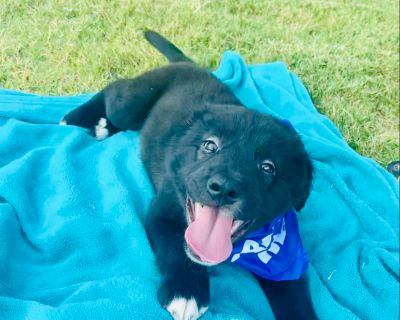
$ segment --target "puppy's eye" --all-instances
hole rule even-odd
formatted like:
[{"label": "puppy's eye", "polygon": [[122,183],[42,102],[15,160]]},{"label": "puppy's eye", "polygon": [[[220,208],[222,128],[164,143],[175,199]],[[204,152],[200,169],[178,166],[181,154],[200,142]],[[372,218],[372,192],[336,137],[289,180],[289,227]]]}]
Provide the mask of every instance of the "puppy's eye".
[{"label": "puppy's eye", "polygon": [[217,145],[214,141],[210,140],[206,140],[202,142],[202,149],[207,153],[214,153],[218,150],[218,146]]},{"label": "puppy's eye", "polygon": [[273,162],[269,160],[265,160],[261,165],[260,167],[264,174],[273,175],[275,175],[275,166]]}]

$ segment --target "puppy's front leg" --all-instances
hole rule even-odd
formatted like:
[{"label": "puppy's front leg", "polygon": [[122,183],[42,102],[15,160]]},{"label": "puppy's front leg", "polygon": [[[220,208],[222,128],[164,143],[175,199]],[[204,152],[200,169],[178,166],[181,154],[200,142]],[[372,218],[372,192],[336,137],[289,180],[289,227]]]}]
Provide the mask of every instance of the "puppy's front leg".
[{"label": "puppy's front leg", "polygon": [[285,281],[274,281],[268,280],[258,277],[257,278],[270,303],[271,308],[277,320],[285,320],[289,319],[298,320],[316,320],[317,318],[313,308],[308,288],[305,276],[297,280]]},{"label": "puppy's front leg", "polygon": [[207,310],[209,302],[209,276],[206,267],[196,264],[189,259],[185,253],[184,248],[185,241],[184,238],[185,222],[183,209],[175,202],[173,197],[164,195],[157,195],[153,200],[148,213],[146,221],[146,229],[152,246],[155,253],[158,265],[162,276],[161,285],[158,291],[158,299],[161,305],[167,309],[174,319],[178,320],[193,320],[197,319]]}]

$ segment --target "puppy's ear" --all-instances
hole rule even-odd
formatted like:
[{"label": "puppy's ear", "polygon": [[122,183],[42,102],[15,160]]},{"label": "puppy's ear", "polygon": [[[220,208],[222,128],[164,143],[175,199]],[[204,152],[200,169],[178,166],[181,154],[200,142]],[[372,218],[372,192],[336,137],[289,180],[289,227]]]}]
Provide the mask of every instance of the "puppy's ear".
[{"label": "puppy's ear", "polygon": [[160,97],[173,85],[175,76],[175,69],[171,66],[167,66],[143,74],[135,78],[126,80],[119,80],[106,87],[103,92],[106,111],[106,115],[113,125],[124,130],[139,130],[142,126],[151,109]]},{"label": "puppy's ear", "polygon": [[303,159],[299,166],[299,170],[302,174],[298,177],[297,182],[295,186],[291,191],[292,195],[293,205],[296,211],[300,211],[304,206],[310,194],[311,190],[313,175],[313,169],[312,164],[310,160],[307,155],[304,155]]}]

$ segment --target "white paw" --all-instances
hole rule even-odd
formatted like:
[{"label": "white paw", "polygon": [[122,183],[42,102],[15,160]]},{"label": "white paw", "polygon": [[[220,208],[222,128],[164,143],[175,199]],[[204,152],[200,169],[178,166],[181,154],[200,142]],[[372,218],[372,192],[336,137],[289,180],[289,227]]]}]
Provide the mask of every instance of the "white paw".
[{"label": "white paw", "polygon": [[166,308],[172,316],[174,320],[195,320],[199,318],[207,311],[208,307],[201,307],[199,310],[196,300],[193,298],[188,299],[181,297],[175,297]]},{"label": "white paw", "polygon": [[95,126],[95,135],[97,140],[102,140],[109,136],[109,132],[107,128],[107,120],[104,118],[100,118],[98,125]]}]

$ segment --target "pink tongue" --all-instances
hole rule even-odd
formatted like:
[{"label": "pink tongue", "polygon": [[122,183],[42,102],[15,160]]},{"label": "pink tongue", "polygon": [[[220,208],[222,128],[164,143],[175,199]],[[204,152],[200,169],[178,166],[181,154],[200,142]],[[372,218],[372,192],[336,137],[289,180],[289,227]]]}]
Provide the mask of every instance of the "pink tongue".
[{"label": "pink tongue", "polygon": [[218,209],[212,207],[196,205],[195,220],[187,227],[185,234],[185,238],[191,249],[205,262],[219,263],[227,259],[232,252],[231,232],[233,219],[222,214],[218,214]]}]

